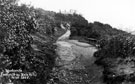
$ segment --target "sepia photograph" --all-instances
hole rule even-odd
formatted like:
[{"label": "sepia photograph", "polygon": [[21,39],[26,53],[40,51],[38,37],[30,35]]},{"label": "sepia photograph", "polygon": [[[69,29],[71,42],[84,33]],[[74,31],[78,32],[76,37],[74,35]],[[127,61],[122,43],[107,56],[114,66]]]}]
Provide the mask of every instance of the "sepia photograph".
[{"label": "sepia photograph", "polygon": [[0,84],[135,84],[135,0],[0,0]]}]

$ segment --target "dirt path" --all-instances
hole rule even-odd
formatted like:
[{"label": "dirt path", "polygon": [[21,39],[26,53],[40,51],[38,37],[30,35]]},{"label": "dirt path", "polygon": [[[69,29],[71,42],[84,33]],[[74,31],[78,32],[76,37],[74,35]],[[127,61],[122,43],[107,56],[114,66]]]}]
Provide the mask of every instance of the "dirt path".
[{"label": "dirt path", "polygon": [[[93,56],[94,52],[98,51],[97,50],[95,47],[89,44],[81,42],[79,42],[75,40],[70,40],[72,41],[68,40],[69,41],[60,41],[56,43],[58,47],[58,50],[57,51],[61,53],[58,53],[61,57],[65,55],[61,55],[64,54],[64,53],[70,56],[67,57],[76,58],[71,55],[72,52],[75,56],[82,56],[87,59],[88,59]],[[67,59],[65,56],[65,61]],[[74,59],[70,60],[71,61]]]},{"label": "dirt path", "polygon": [[87,43],[81,42],[80,42],[77,40],[70,40],[68,39],[70,35],[70,30],[67,30],[67,32],[59,38],[58,39],[56,43],[55,43],[57,46],[56,53],[57,51],[58,57],[56,59],[56,65],[59,66],[54,69],[54,72],[57,72],[57,78],[60,78],[58,79],[64,83],[60,83],[62,84],[103,84],[100,81],[100,80],[102,73],[102,69],[94,64],[95,58],[93,55],[97,50],[94,46]]},{"label": "dirt path", "polygon": [[104,84],[101,81],[102,73],[102,69],[94,64],[95,58],[94,59],[93,54],[98,50],[95,47],[89,44],[85,43],[83,43],[75,41],[71,40],[73,41],[67,40],[69,41],[60,41],[57,43],[58,51],[56,52],[60,52],[61,50],[61,53],[59,53],[59,57],[57,61],[58,65],[62,66],[56,70],[58,70],[58,76],[59,80],[63,81],[63,83],[61,84]]}]

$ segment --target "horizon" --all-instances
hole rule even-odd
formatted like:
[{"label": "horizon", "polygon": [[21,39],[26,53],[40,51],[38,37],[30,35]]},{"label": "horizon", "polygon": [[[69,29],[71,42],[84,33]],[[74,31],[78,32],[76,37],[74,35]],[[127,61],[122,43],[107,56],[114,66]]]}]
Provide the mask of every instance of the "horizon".
[{"label": "horizon", "polygon": [[77,14],[81,14],[88,22],[92,22],[92,23],[96,21],[100,22],[104,24],[108,24],[112,26],[114,28],[120,29],[125,31],[130,32],[135,31],[135,23],[134,25],[135,19],[135,0],[101,0],[103,1],[99,0],[73,0],[75,1],[67,0],[59,0],[55,1],[51,0],[20,0],[19,3],[29,4],[37,8],[41,8],[45,10],[54,11],[54,12],[65,11],[75,10]]}]

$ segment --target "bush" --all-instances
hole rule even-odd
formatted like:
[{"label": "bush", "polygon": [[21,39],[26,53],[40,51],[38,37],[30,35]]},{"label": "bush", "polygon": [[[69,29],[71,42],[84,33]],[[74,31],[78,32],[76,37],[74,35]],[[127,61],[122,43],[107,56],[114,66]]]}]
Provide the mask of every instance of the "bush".
[{"label": "bush", "polygon": [[16,84],[45,84],[47,81],[49,77],[49,73],[50,73],[52,68],[54,65],[54,54],[55,56],[54,47],[51,42],[48,44],[44,45],[43,43],[39,43],[35,44],[41,46],[40,51],[35,51],[31,46],[34,42],[33,38],[32,38],[31,34],[36,34],[34,33],[38,31],[37,26],[38,25],[35,18],[35,10],[31,7],[29,7],[25,5],[18,6],[16,3],[16,0],[0,0],[0,9],[1,7],[0,16],[0,39],[0,71],[5,71],[6,69],[10,70],[14,69],[15,70],[21,69],[23,73],[31,72],[35,72],[36,73],[36,77],[32,77],[28,80],[24,79],[19,79],[17,80],[9,78],[3,77],[4,78],[2,83],[5,83],[11,80]]},{"label": "bush", "polygon": [[96,52],[94,56],[98,59],[96,61],[95,63],[103,67],[104,67],[104,73],[103,71],[104,77],[104,81],[108,83],[106,84],[120,84],[125,81],[128,82],[135,82],[135,81],[132,80],[135,78],[135,56],[134,58],[135,54],[135,41],[134,36],[122,35],[118,35],[120,36],[113,37],[109,40],[107,41],[103,41],[99,44],[103,46],[99,49],[100,50]]}]

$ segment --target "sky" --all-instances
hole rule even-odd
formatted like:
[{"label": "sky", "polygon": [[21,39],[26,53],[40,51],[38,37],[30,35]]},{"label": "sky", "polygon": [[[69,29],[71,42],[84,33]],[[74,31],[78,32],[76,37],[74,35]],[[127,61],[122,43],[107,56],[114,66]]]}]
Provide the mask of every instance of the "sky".
[{"label": "sky", "polygon": [[90,22],[98,21],[102,23],[109,24],[113,27],[124,30],[129,32],[134,31],[135,31],[135,0],[20,0],[20,3],[24,3],[29,4],[33,6],[47,10],[58,12],[61,10],[62,11],[64,11],[77,10],[75,11],[83,16]]}]

